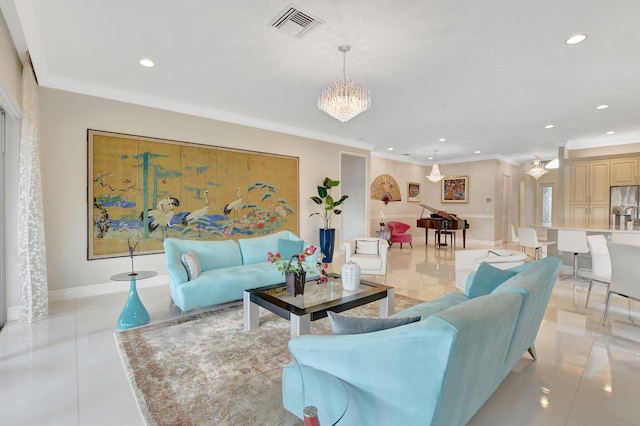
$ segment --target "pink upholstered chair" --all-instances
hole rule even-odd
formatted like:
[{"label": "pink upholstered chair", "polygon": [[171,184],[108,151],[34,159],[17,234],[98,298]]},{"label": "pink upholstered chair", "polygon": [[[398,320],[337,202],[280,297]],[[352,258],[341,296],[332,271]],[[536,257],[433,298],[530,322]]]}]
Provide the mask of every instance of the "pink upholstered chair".
[{"label": "pink upholstered chair", "polygon": [[412,234],[406,233],[409,229],[410,225],[400,222],[391,221],[386,223],[390,231],[391,237],[390,241],[391,245],[395,242],[400,243],[400,247],[402,250],[402,243],[409,243],[412,248]]}]

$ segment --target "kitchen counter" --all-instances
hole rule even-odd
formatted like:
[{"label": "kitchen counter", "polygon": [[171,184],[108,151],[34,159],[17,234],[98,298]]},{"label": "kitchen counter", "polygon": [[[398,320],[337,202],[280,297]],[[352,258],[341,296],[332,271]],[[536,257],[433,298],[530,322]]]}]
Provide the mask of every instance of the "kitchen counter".
[{"label": "kitchen counter", "polygon": [[584,228],[564,226],[553,226],[545,228],[548,230],[584,230],[588,233],[594,234],[615,233],[625,233],[636,234],[640,235],[640,229],[633,230],[619,229],[614,229],[613,227],[605,228]]}]

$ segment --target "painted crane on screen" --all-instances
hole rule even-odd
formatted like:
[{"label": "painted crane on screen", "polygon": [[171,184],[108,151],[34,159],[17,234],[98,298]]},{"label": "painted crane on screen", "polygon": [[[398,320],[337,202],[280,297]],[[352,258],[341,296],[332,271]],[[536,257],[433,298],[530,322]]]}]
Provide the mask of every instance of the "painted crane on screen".
[{"label": "painted crane on screen", "polygon": [[237,210],[240,206],[242,202],[243,198],[240,194],[240,188],[238,187],[236,188],[237,194],[237,199],[229,203],[224,207],[223,212],[224,214],[228,216],[229,214],[233,212],[236,219],[238,219]]},{"label": "painted crane on screen", "polygon": [[183,217],[182,222],[183,225],[187,225],[206,215],[208,211],[209,207],[208,190],[204,191],[205,202],[205,206],[202,208],[192,212]]}]

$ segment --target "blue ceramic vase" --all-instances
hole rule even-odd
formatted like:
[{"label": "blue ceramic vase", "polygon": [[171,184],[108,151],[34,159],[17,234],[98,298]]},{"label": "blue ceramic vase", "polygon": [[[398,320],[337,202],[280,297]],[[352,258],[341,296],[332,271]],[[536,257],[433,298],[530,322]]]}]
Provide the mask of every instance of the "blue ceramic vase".
[{"label": "blue ceramic vase", "polygon": [[320,249],[324,256],[323,262],[327,263],[331,263],[333,257],[335,238],[335,231],[334,227],[329,229],[319,229]]}]

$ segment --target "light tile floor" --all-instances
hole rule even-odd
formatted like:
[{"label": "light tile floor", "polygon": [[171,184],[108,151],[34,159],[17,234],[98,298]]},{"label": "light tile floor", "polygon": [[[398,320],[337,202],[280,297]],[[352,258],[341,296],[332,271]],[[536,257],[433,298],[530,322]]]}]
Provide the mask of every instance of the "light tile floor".
[{"label": "light tile floor", "polygon": [[[640,317],[637,305],[616,296],[606,327],[600,326],[604,305],[605,288],[596,284],[588,310],[584,309],[586,286],[576,287],[559,280],[554,291],[536,342],[538,360],[534,363],[526,354],[493,395],[471,421],[469,425],[640,425]],[[139,425],[143,424],[116,349],[113,336],[117,319],[127,296],[125,292],[51,304],[49,317],[32,325],[10,322],[0,333],[0,425]],[[455,291],[453,249],[439,249],[416,242],[413,249],[394,246],[390,251],[387,284],[396,287],[396,293],[424,300],[430,300],[446,292]],[[168,288],[164,287],[140,289],[140,295],[155,323],[180,315],[169,307]],[[332,268],[339,271],[339,258]]]}]

